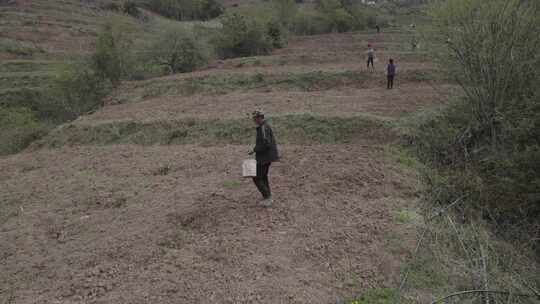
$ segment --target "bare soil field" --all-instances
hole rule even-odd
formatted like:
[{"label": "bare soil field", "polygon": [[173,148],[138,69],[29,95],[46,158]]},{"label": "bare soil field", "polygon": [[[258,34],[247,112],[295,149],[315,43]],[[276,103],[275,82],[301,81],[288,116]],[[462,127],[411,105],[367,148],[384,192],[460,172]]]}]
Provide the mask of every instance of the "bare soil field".
[{"label": "bare soil field", "polygon": [[[224,142],[193,144],[126,145],[115,142],[91,145],[38,146],[16,155],[0,158],[0,201],[5,212],[0,216],[0,303],[334,303],[357,296],[367,290],[399,286],[400,262],[408,253],[415,229],[395,221],[395,213],[415,205],[417,177],[388,155],[387,147],[395,140],[383,127],[373,126],[379,132],[361,133],[351,143],[323,144],[315,139],[310,142],[288,142],[279,146],[282,159],[271,167],[270,179],[275,199],[273,208],[264,208],[256,204],[259,196],[251,181],[240,177],[240,165],[251,146]],[[394,91],[384,89],[384,75],[379,71],[367,76],[367,81],[358,86],[354,77],[334,87],[304,90],[270,84],[267,89],[251,87],[234,88],[222,94],[195,91],[186,96],[168,92],[145,96],[150,86],[167,84],[173,87],[185,79],[206,75],[256,74],[261,71],[268,77],[284,72],[292,78],[306,70],[317,69],[327,73],[334,70],[356,71],[363,68],[363,61],[353,57],[334,62],[330,52],[340,53],[353,39],[372,39],[363,34],[334,34],[292,40],[289,47],[276,53],[267,66],[237,66],[232,61],[200,72],[124,84],[106,100],[106,107],[59,128],[53,133],[78,132],[69,125],[92,128],[102,124],[127,121],[151,123],[187,119],[208,121],[240,119],[256,108],[263,108],[271,116],[282,117],[275,130],[283,130],[288,114],[311,113],[324,117],[354,117],[359,114],[379,116],[394,121],[422,108],[438,103],[441,97],[455,92],[451,83],[418,79],[401,83],[398,77]],[[406,39],[397,33],[373,38],[382,47],[399,49]],[[294,53],[318,54],[326,64],[318,65],[310,61],[302,62]],[[398,64],[414,72],[423,66],[410,61]],[[279,65],[280,56],[293,56],[291,65]],[[381,52],[381,60],[394,55]]]},{"label": "bare soil field", "polygon": [[245,118],[251,109],[263,109],[275,116],[286,114],[307,113],[329,116],[342,116],[346,117],[366,113],[390,117],[395,117],[416,111],[424,107],[441,103],[445,96],[449,95],[455,87],[450,85],[443,86],[400,84],[396,84],[396,89],[391,91],[382,86],[364,89],[346,88],[312,92],[292,91],[246,92],[238,92],[222,95],[199,95],[187,97],[180,97],[170,96],[150,98],[140,102],[106,106],[91,115],[82,117],[75,123],[86,124],[107,123],[113,121],[134,121],[147,123],[157,121],[191,118],[202,119],[237,118]]},{"label": "bare soil field", "polygon": [[0,247],[2,254],[0,283],[6,297],[12,296],[16,303],[197,303],[216,300],[222,303],[332,303],[341,297],[354,295],[358,290],[395,285],[399,270],[399,259],[385,252],[385,238],[397,228],[393,222],[392,212],[415,197],[409,176],[386,160],[382,149],[358,145],[318,146],[282,146],[283,160],[272,167],[272,183],[276,201],[275,207],[266,210],[256,204],[257,193],[250,180],[239,179],[239,165],[248,146],[203,147],[193,146],[175,146],[144,148],[137,146],[89,147],[24,153],[0,161],[3,199],[9,199],[17,216],[2,224]]}]

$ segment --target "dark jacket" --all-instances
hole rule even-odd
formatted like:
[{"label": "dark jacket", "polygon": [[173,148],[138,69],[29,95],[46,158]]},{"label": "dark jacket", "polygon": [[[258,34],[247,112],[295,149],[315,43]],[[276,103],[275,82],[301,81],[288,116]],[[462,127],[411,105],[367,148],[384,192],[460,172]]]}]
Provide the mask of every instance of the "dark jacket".
[{"label": "dark jacket", "polygon": [[393,64],[388,64],[387,67],[387,76],[395,76],[396,72],[396,66]]},{"label": "dark jacket", "polygon": [[258,164],[267,164],[278,160],[279,158],[276,142],[271,128],[268,124],[264,123],[256,128],[256,145],[254,149],[253,149],[256,154],[256,160]]}]

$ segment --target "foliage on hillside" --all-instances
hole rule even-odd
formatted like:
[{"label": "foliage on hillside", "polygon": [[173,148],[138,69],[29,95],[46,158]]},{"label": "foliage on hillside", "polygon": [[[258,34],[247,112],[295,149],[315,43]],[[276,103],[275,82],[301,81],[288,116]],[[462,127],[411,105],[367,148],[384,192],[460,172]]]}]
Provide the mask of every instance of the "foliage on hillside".
[{"label": "foliage on hillside", "polygon": [[192,20],[207,20],[215,18],[222,14],[224,10],[221,4],[215,0],[149,0],[149,8],[164,16],[176,19],[181,21]]},{"label": "foliage on hillside", "polygon": [[501,231],[506,231],[509,226],[526,226],[530,233],[517,234],[525,241],[537,240],[540,223],[540,91],[537,86],[540,81],[537,67],[540,63],[538,48],[540,41],[537,30],[540,26],[540,5],[539,1],[503,0],[486,1],[474,0],[461,0],[441,3],[432,11],[435,24],[434,37],[439,45],[446,45],[443,49],[438,50],[443,66],[462,87],[467,96],[461,100],[456,100],[444,109],[421,120],[415,134],[411,138],[421,159],[435,168],[428,180],[437,201],[444,204],[453,201],[456,197],[465,196],[469,205],[496,222]]},{"label": "foliage on hillside", "polygon": [[223,24],[223,28],[215,38],[215,42],[216,48],[220,57],[224,58],[241,57],[267,54],[272,50],[273,46],[269,36],[267,34],[267,30],[265,25],[253,18],[236,13],[227,14],[221,18],[221,23]]},{"label": "foliage on hillside", "polygon": [[0,133],[0,155],[5,154],[13,153],[28,145],[29,143],[45,134],[48,129],[47,127],[36,120],[31,110],[23,107],[13,108],[9,108],[0,107],[0,126],[4,129]]},{"label": "foliage on hillside", "polygon": [[166,67],[171,73],[186,72],[190,72],[208,63],[211,55],[210,47],[202,41],[197,39],[192,32],[179,28],[171,28],[165,32],[154,45],[150,53],[151,60],[153,60],[155,64]]},{"label": "foliage on hillside", "polygon": [[[65,7],[77,12],[77,18],[86,21],[79,31],[70,34],[75,36],[68,45],[60,44],[53,40],[43,39],[43,43],[30,43],[18,40],[17,36],[8,35],[0,40],[0,52],[17,59],[23,58],[26,62],[10,64],[8,72],[12,73],[12,67],[31,68],[23,74],[24,81],[13,78],[15,86],[7,84],[0,86],[0,105],[4,114],[13,111],[16,119],[21,107],[32,112],[27,117],[45,130],[54,125],[71,120],[100,106],[105,95],[123,80],[138,80],[170,73],[189,72],[207,65],[213,57],[228,58],[270,54],[273,49],[286,46],[289,34],[314,34],[355,30],[386,23],[380,17],[380,12],[351,2],[334,0],[319,0],[315,6],[292,0],[275,0],[256,4],[254,10],[236,9],[223,15],[224,9],[215,0],[154,0],[98,1],[82,5],[78,2],[69,0],[64,3]],[[63,23],[68,24],[73,21],[57,13],[58,3],[39,0],[28,11],[30,15],[40,13],[53,16]],[[222,16],[209,23],[177,22],[177,20],[208,20]],[[171,18],[164,18],[148,13],[145,8]],[[14,10],[10,20],[20,22]],[[25,144],[18,144],[10,152],[24,148]],[[5,132],[11,136],[18,137],[17,132]],[[46,60],[34,71],[42,57]],[[40,22],[32,21],[33,26],[37,29]],[[36,129],[29,124],[29,133]],[[65,31],[67,27],[61,27],[57,31]],[[10,34],[15,28],[7,28]],[[31,25],[27,22],[20,27]],[[19,124],[19,132],[24,124]],[[45,33],[35,32],[41,36]]]}]

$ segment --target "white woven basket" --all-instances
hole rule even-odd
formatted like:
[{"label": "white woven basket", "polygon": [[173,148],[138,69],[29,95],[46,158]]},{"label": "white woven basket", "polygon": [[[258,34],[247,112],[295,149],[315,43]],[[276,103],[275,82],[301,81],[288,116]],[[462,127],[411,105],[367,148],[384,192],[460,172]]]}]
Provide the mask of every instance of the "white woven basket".
[{"label": "white woven basket", "polygon": [[256,169],[256,164],[257,166],[256,160],[252,159],[247,159],[249,160],[244,160],[242,166],[242,173],[243,177],[256,177],[257,174]]}]

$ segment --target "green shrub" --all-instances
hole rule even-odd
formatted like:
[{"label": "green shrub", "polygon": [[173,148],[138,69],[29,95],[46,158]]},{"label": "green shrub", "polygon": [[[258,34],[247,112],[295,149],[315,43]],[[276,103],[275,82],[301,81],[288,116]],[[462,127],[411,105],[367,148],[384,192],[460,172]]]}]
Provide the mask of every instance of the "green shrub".
[{"label": "green shrub", "polygon": [[0,106],[9,107],[25,107],[30,109],[36,112],[36,101],[42,98],[44,89],[35,88],[37,89],[26,88],[17,88],[10,90],[4,90],[0,95]]},{"label": "green shrub", "polygon": [[126,25],[121,23],[116,20],[112,20],[107,23],[99,34],[96,43],[96,50],[92,58],[93,68],[99,77],[110,80],[113,84],[117,84],[122,78],[129,78],[130,70],[133,66],[133,54],[132,50],[133,42],[129,36],[131,29]]},{"label": "green shrub", "polygon": [[330,19],[326,16],[318,11],[303,8],[299,9],[293,21],[292,30],[295,34],[302,35],[313,35],[331,32],[332,30],[332,24]]},{"label": "green shrub", "polygon": [[30,109],[21,107],[17,108],[8,108],[0,107],[0,129],[3,129],[0,133],[0,155],[15,153],[27,147],[29,143],[45,135],[47,131],[47,127],[43,124],[37,121]]},{"label": "green shrub", "polygon": [[368,21],[368,12],[362,7],[356,6],[352,6],[347,9],[352,18],[352,29],[355,30],[362,30],[366,29]]},{"label": "green shrub", "polygon": [[339,32],[346,32],[352,30],[354,26],[354,21],[352,15],[343,8],[339,8],[334,11],[332,17],[335,29]]},{"label": "green shrub", "polygon": [[141,12],[138,7],[136,2],[129,0],[123,3],[123,12],[135,18],[140,18],[141,16]]},{"label": "green shrub", "polygon": [[298,7],[297,3],[293,0],[273,0],[272,3],[274,19],[276,21],[284,27],[289,28],[292,24],[297,11]]},{"label": "green shrub", "polygon": [[43,97],[39,100],[35,111],[38,118],[42,121],[48,121],[54,124],[75,119],[80,115],[93,110],[102,105],[102,99],[111,89],[110,82],[103,78],[96,72],[92,68],[90,64],[82,63],[65,67],[57,71],[49,89]]},{"label": "green shrub", "polygon": [[172,73],[183,72],[190,72],[202,66],[206,65],[211,57],[210,55],[209,46],[203,41],[195,37],[193,33],[181,28],[174,28],[167,31],[163,36],[152,48],[152,59],[156,64],[164,66]]},{"label": "green shrub", "polygon": [[345,32],[353,30],[364,30],[368,23],[367,9],[362,6],[356,5],[345,5],[341,2],[336,0],[321,0],[316,3],[316,9],[314,10],[305,7],[297,10],[292,23],[290,27],[291,31],[299,35],[310,35],[334,32]]},{"label": "green shrub", "polygon": [[376,27],[378,23],[377,18],[375,15],[368,15],[367,18],[367,26],[370,28],[374,28]]},{"label": "green shrub", "polygon": [[324,14],[330,15],[336,10],[340,8],[343,8],[341,1],[337,0],[318,0],[314,3],[316,4],[316,9],[321,12],[326,13]]},{"label": "green shrub", "polygon": [[540,41],[537,30],[540,26],[540,3],[536,1],[504,0],[483,1],[479,0],[458,0],[449,2],[442,2],[433,10],[435,33],[432,38],[444,47],[437,54],[449,75],[458,81],[465,93],[465,98],[452,104],[435,115],[420,122],[411,140],[421,159],[435,170],[427,177],[428,184],[432,187],[435,199],[441,203],[449,203],[459,196],[466,196],[469,204],[500,223],[540,225],[540,113],[540,92],[538,85],[540,78],[537,67],[540,63],[538,48]]},{"label": "green shrub", "polygon": [[99,5],[99,9],[100,8],[103,10],[107,10],[115,12],[117,12],[121,11],[121,5],[120,5],[117,3],[111,2],[107,2],[101,1]]},{"label": "green shrub", "polygon": [[183,21],[186,20],[208,20],[220,16],[224,10],[221,4],[216,0],[150,0],[149,7],[153,10],[167,17]]},{"label": "green shrub", "polygon": [[19,56],[32,56],[37,53],[44,53],[45,51],[41,48],[37,46],[19,41],[15,40],[8,39],[4,39],[0,37],[0,52],[4,52],[12,54]]},{"label": "green shrub", "polygon": [[221,20],[223,27],[221,31],[214,41],[218,55],[222,58],[242,57],[260,55],[265,55],[271,52],[273,43],[267,34],[267,30],[264,25],[249,17],[235,13],[230,13],[222,16]]},{"label": "green shrub", "polygon": [[[348,303],[352,304],[389,304],[398,303],[400,299],[399,298],[399,291],[395,289],[382,288],[380,289],[370,289],[363,293],[361,297]],[[407,302],[409,301],[404,301],[404,304]]]},{"label": "green shrub", "polygon": [[381,27],[385,27],[389,26],[391,22],[391,18],[389,16],[385,15],[377,15],[375,21],[376,19],[376,25],[378,25]]},{"label": "green shrub", "polygon": [[287,36],[286,29],[278,22],[274,20],[271,20],[267,25],[267,30],[266,34],[270,40],[273,48],[282,48],[286,46],[287,44]]}]

